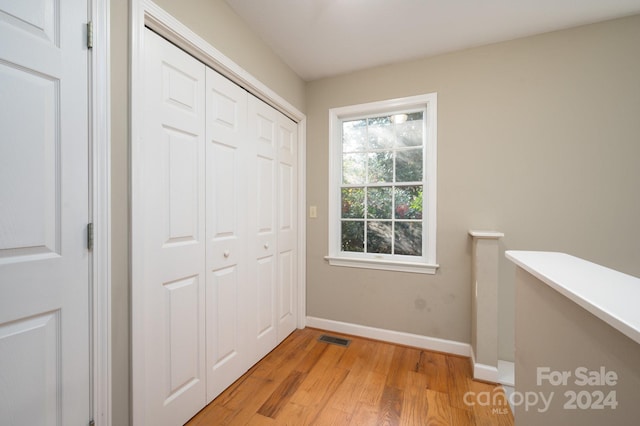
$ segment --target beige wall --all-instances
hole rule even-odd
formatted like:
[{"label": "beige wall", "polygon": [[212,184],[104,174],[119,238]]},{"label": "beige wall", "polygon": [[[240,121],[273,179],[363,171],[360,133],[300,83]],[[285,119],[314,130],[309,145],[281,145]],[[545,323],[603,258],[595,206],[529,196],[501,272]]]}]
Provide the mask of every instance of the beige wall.
[{"label": "beige wall", "polygon": [[[123,426],[129,424],[129,338],[129,254],[128,187],[129,183],[128,132],[129,121],[128,98],[129,0],[111,0],[111,57],[112,135],[112,303],[113,363],[113,426]],[[305,83],[277,57],[272,52],[237,16],[223,0],[156,0],[159,5],[295,107],[304,112],[305,106]]]},{"label": "beige wall", "polygon": [[[406,63],[396,64],[309,83],[307,87],[308,205],[318,205],[318,219],[308,219],[307,315],[465,342],[470,342],[470,240],[467,229],[493,229],[506,233],[500,248],[563,251],[640,277],[640,188],[640,54],[640,16],[627,18],[463,51]],[[438,218],[437,251],[440,269],[435,276],[332,267],[322,258],[327,254],[328,108],[426,93],[438,92]],[[513,357],[513,300],[514,266],[500,255],[500,359]]]}]

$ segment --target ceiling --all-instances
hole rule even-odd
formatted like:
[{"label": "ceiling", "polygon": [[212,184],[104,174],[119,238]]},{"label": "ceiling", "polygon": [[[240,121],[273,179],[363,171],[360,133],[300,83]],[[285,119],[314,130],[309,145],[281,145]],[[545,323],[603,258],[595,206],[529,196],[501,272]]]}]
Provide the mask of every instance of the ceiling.
[{"label": "ceiling", "polygon": [[640,0],[225,0],[286,63],[302,78],[308,81],[381,65],[425,57],[448,52],[640,13]]}]

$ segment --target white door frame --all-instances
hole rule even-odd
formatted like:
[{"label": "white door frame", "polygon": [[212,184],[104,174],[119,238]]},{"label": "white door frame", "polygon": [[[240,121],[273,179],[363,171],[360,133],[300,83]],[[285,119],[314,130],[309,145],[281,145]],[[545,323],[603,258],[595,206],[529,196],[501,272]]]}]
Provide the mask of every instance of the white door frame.
[{"label": "white door frame", "polygon": [[96,426],[111,426],[111,349],[111,219],[110,102],[110,62],[109,45],[110,0],[88,0],[90,13],[89,18],[93,24],[93,47],[89,54],[90,76],[90,114],[89,118],[90,128],[90,213],[92,218],[94,237],[93,251],[90,268],[91,293],[90,308],[92,321],[91,328],[92,335],[90,352],[92,359],[92,412]]},{"label": "white door frame", "polygon": [[[139,170],[134,166],[140,162],[138,149],[143,132],[143,125],[144,67],[144,28],[148,27],[196,58],[287,116],[297,123],[299,147],[298,154],[298,227],[298,309],[297,328],[304,328],[306,315],[306,116],[296,108],[187,27],[150,0],[132,0],[130,13],[131,17],[131,55],[130,59],[131,73],[130,140],[131,212],[137,211],[139,196],[135,182],[139,181]],[[144,405],[144,388],[136,384],[145,382],[144,369],[140,367],[144,361],[144,348],[139,343],[144,323],[144,314],[141,302],[144,296],[137,284],[140,280],[141,268],[136,267],[141,260],[135,241],[142,241],[143,235],[137,235],[141,228],[138,224],[141,219],[133,213],[131,217],[131,340],[132,362],[131,368],[133,425],[144,424],[143,413],[135,409]]]}]

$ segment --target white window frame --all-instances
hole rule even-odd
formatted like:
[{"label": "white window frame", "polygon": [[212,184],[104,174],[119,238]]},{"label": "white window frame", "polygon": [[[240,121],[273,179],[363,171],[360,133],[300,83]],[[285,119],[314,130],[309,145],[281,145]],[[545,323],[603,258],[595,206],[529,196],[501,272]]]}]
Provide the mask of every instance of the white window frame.
[{"label": "white window frame", "polygon": [[[437,147],[437,93],[420,95],[329,109],[330,136],[329,153],[329,255],[324,258],[333,266],[339,266],[383,270],[430,274],[435,274],[439,266],[436,262],[436,235]],[[389,254],[382,254],[347,252],[341,251],[341,214],[342,150],[342,122],[354,118],[376,114],[396,113],[405,110],[419,109],[426,108],[425,125],[426,141],[424,147],[425,156],[423,198],[427,208],[423,210],[423,229],[427,229],[423,236],[423,249],[422,256],[405,256]]]}]

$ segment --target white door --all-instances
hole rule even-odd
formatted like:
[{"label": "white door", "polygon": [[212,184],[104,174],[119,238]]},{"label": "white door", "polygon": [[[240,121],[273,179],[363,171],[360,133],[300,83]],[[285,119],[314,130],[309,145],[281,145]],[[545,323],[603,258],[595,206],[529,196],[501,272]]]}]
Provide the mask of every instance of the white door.
[{"label": "white door", "polygon": [[90,419],[90,353],[89,257],[86,229],[89,218],[88,133],[88,59],[85,30],[88,12],[86,0],[0,0],[0,329],[0,425],[87,425]]},{"label": "white door", "polygon": [[211,69],[207,67],[206,163],[207,286],[206,290],[207,368],[207,402],[212,400],[246,371],[250,367],[247,353],[247,326],[248,266],[246,226],[247,190],[246,166],[247,162],[247,92]]},{"label": "white door", "polygon": [[276,175],[277,171],[277,115],[275,110],[251,95],[249,99],[249,140],[251,144],[251,159],[248,169],[250,190],[248,194],[249,207],[247,213],[249,233],[249,254],[251,261],[249,284],[251,288],[249,315],[249,340],[251,347],[252,364],[257,362],[277,345],[276,294],[277,266],[277,223]]},{"label": "white door", "polygon": [[294,123],[283,115],[254,96],[249,97],[249,135],[252,151],[248,169],[250,190],[248,215],[249,233],[249,254],[251,258],[250,279],[249,337],[252,349],[253,362],[257,362],[295,329],[296,289],[296,240],[297,236],[296,215],[296,174],[297,136]]},{"label": "white door", "polygon": [[135,156],[145,160],[136,164],[136,184],[140,198],[136,201],[134,251],[142,254],[142,258],[136,258],[137,280],[132,285],[143,287],[142,300],[134,299],[136,321],[143,323],[142,333],[133,336],[142,342],[143,363],[133,368],[143,368],[142,383],[134,381],[134,395],[138,386],[144,386],[144,413],[134,413],[136,419],[143,418],[142,424],[157,426],[183,424],[205,405],[206,389],[205,348],[205,204],[205,65],[150,31],[145,30],[145,77],[144,132]]},{"label": "white door", "polygon": [[278,249],[277,255],[278,263],[278,273],[276,285],[277,333],[277,342],[281,342],[297,328],[297,239],[298,235],[297,216],[298,171],[297,162],[298,149],[297,142],[297,125],[282,114],[278,112],[277,127],[278,176],[277,187],[278,208],[277,225],[278,235],[277,239]]}]

